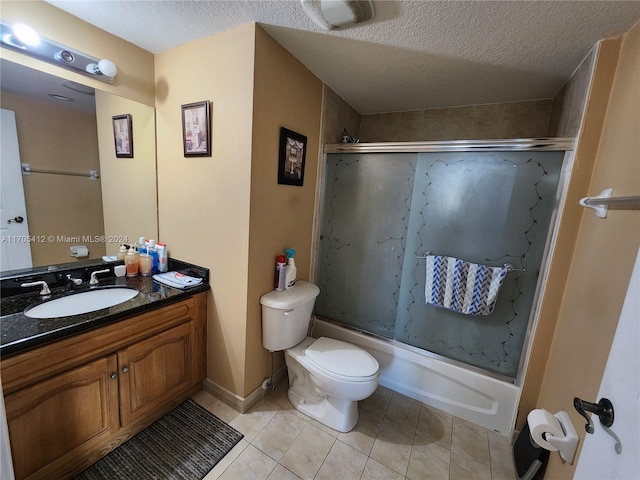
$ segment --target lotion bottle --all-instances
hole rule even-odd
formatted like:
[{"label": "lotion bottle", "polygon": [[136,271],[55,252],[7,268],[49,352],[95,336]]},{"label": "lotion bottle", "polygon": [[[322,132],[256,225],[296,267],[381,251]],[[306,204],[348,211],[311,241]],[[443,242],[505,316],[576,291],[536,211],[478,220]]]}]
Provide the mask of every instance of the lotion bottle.
[{"label": "lotion bottle", "polygon": [[296,281],[297,270],[295,265],[294,256],[296,252],[294,249],[286,249],[287,263],[285,270],[285,289],[290,289],[295,287]]}]

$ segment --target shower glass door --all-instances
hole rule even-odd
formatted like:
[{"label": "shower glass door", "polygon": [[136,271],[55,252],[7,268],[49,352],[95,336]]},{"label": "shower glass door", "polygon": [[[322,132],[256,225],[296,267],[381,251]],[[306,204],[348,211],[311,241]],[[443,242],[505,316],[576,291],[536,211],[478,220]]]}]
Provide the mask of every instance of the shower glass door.
[{"label": "shower glass door", "polygon": [[[382,336],[510,377],[516,376],[535,293],[538,275],[553,212],[564,152],[538,152],[401,153],[385,154],[335,153],[327,157],[325,197],[320,243],[318,282],[321,292],[316,304],[316,314],[354,328]],[[514,270],[507,274],[493,313],[481,316],[467,315],[429,305],[425,301],[425,258],[426,251],[489,266],[514,265]]]}]

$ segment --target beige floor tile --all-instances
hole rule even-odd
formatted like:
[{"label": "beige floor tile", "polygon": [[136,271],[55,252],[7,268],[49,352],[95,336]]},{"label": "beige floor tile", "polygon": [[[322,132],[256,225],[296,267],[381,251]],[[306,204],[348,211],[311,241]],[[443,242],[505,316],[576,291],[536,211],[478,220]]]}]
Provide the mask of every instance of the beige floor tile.
[{"label": "beige floor tile", "polygon": [[453,424],[451,450],[456,451],[465,456],[472,461],[490,468],[489,445],[487,431],[481,427],[475,425],[460,419],[454,417]]},{"label": "beige floor tile", "polygon": [[243,414],[239,414],[229,422],[231,426],[242,433],[247,441],[251,442],[279,411],[281,411],[280,407],[264,398],[247,412]]},{"label": "beige floor tile", "polygon": [[498,434],[490,431],[488,432],[490,455],[490,463],[492,475],[497,474],[507,478],[515,478],[515,472],[513,462],[513,447],[507,437]]},{"label": "beige floor tile", "polygon": [[335,438],[341,433],[323,424],[317,420],[310,417],[307,417],[308,422],[312,425],[326,433],[331,436]]},{"label": "beige floor tile", "polygon": [[416,431],[416,435],[428,441],[437,443],[447,448],[451,448],[451,441],[453,426],[453,420],[451,415],[426,405],[422,405],[419,419]]},{"label": "beige floor tile", "polygon": [[387,411],[384,418],[395,424],[407,432],[414,433],[417,425],[421,410],[421,403],[404,395],[398,393],[394,393],[389,404]]},{"label": "beige floor tile", "polygon": [[246,440],[242,439],[236,444],[232,450],[228,452],[204,478],[203,480],[217,480],[220,476],[230,465],[244,450],[249,444]]},{"label": "beige floor tile", "polygon": [[334,437],[329,435],[315,427],[307,423],[302,430],[296,440],[282,458],[279,463],[295,474],[304,479],[312,479],[317,473],[335,441]]},{"label": "beige floor tile", "polygon": [[449,477],[450,480],[492,480],[491,472],[488,466],[474,461],[464,454],[455,450],[451,450],[450,476]]},{"label": "beige floor tile", "polygon": [[266,480],[277,465],[275,461],[259,450],[252,445],[248,445],[244,450],[230,465],[222,474],[219,478],[221,480]]},{"label": "beige floor tile", "polygon": [[386,412],[394,392],[386,387],[378,386],[375,392],[369,397],[359,403],[359,407],[363,410],[365,410],[372,414],[382,418]]},{"label": "beige floor tile", "polygon": [[449,480],[450,450],[442,446],[435,443],[429,443],[427,444],[414,444],[412,448],[406,477],[411,480]]},{"label": "beige floor tile", "polygon": [[357,425],[352,431],[345,433],[341,433],[337,436],[339,440],[355,448],[359,451],[369,456],[382,422],[380,418],[369,413],[369,412],[363,410],[359,412],[359,419]]},{"label": "beige floor tile", "polygon": [[287,378],[283,378],[273,391],[269,392],[265,398],[283,408],[289,403],[287,394],[288,388],[288,382]]},{"label": "beige floor tile", "polygon": [[345,480],[359,480],[363,471],[368,457],[364,454],[356,450],[352,447],[340,441],[336,441],[333,445],[316,476],[314,480],[334,480],[338,479]]},{"label": "beige floor tile", "polygon": [[396,425],[384,420],[373,446],[370,457],[382,464],[405,476],[409,461],[413,439],[413,431],[410,436]]},{"label": "beige floor tile", "polygon": [[209,411],[226,423],[230,423],[239,413],[239,412],[219,399],[215,399],[213,403],[206,407],[208,411]]},{"label": "beige floor tile", "polygon": [[295,415],[286,411],[279,411],[273,418],[257,436],[251,443],[256,447],[278,462],[281,459],[289,448],[294,442],[306,424],[306,422]]},{"label": "beige floor tile", "polygon": [[206,408],[217,400],[215,396],[203,390],[202,390],[191,397],[194,401],[204,408]]},{"label": "beige floor tile", "polygon": [[405,477],[383,465],[375,460],[369,457],[366,464],[360,480],[403,480]]},{"label": "beige floor tile", "polygon": [[267,480],[300,480],[300,477],[299,477],[288,470],[284,467],[282,465],[278,464],[269,476]]}]

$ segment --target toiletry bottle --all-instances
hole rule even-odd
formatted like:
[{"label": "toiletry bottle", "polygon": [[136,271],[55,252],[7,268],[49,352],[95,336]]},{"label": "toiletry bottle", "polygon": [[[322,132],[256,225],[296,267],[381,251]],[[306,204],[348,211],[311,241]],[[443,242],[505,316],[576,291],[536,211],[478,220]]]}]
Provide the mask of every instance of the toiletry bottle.
[{"label": "toiletry bottle", "polygon": [[121,245],[117,253],[117,259],[118,261],[122,261],[124,260],[127,253],[127,249],[126,249],[125,245]]},{"label": "toiletry bottle", "polygon": [[295,265],[294,256],[296,252],[294,249],[286,249],[287,263],[285,270],[285,289],[290,289],[295,287],[296,281],[297,270]]},{"label": "toiletry bottle", "polygon": [[158,272],[168,272],[168,252],[166,244],[156,243],[156,248],[158,256]]},{"label": "toiletry bottle", "polygon": [[155,240],[151,239],[147,242],[147,246],[146,253],[150,255],[152,258],[152,272],[157,274],[158,270],[158,253],[156,248],[156,244]]},{"label": "toiletry bottle", "polygon": [[140,253],[146,253],[146,244],[145,237],[139,237],[136,247],[137,252]]},{"label": "toiletry bottle", "polygon": [[135,249],[131,247],[125,257],[126,273],[126,277],[133,277],[137,276],[138,272],[139,265],[138,254]]},{"label": "toiletry bottle", "polygon": [[278,255],[276,261],[275,284],[275,291],[283,291],[285,288],[285,255]]}]

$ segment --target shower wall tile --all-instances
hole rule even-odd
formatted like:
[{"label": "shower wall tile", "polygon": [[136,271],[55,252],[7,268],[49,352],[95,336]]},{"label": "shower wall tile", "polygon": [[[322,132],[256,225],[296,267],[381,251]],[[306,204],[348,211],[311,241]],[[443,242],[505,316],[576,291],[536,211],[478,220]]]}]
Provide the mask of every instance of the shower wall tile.
[{"label": "shower wall tile", "polygon": [[578,133],[585,106],[589,91],[589,87],[595,58],[596,46],[588,54],[567,82],[553,100],[553,109],[549,126],[549,136],[568,137],[575,137]]},{"label": "shower wall tile", "polygon": [[359,137],[360,123],[360,114],[331,89],[325,85],[324,90],[323,115],[323,144],[330,144],[339,143],[342,138],[342,132],[345,127],[349,134],[357,138]]},{"label": "shower wall tile", "polygon": [[360,125],[360,137],[363,142],[405,141],[433,141],[467,139],[528,138],[547,136],[552,110],[552,99],[498,104],[465,106],[369,115],[362,115]]}]

